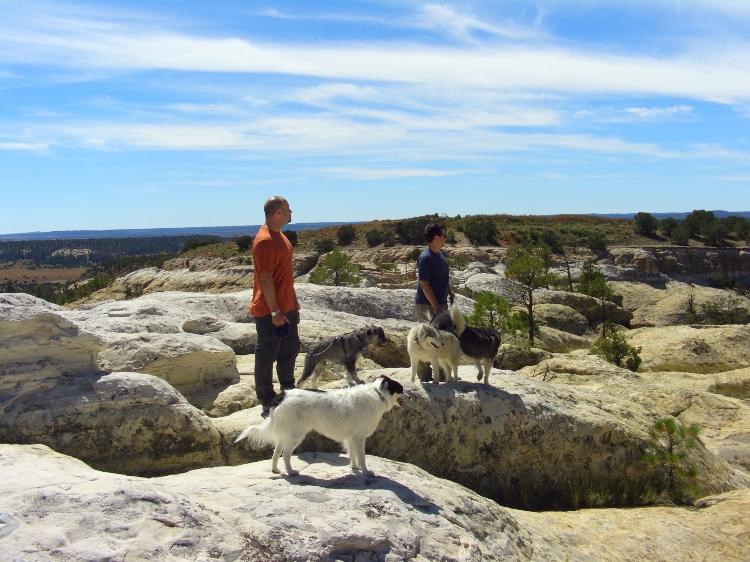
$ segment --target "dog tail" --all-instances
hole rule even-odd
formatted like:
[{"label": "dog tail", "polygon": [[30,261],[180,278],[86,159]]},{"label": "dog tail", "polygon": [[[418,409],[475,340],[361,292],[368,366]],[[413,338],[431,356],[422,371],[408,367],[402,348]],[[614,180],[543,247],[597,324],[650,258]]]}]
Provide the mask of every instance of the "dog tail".
[{"label": "dog tail", "polygon": [[251,425],[241,432],[234,442],[237,443],[246,438],[254,447],[261,448],[275,444],[272,428],[273,421],[272,416],[259,425]]},{"label": "dog tail", "polygon": [[304,365],[303,372],[298,382],[301,383],[311,376],[313,372],[316,365],[315,360],[310,351],[306,354]]},{"label": "dog tail", "polygon": [[450,315],[454,325],[455,330],[455,334],[460,337],[463,332],[465,331],[466,325],[463,314],[458,306],[452,305],[450,308]]}]

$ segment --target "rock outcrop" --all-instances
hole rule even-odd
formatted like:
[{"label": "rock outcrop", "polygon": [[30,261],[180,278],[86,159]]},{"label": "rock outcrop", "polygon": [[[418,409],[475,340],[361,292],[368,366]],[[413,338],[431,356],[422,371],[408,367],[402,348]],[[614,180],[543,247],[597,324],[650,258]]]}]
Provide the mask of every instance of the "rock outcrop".
[{"label": "rock outcrop", "polygon": [[220,560],[413,560],[516,561],[599,560],[741,561],[750,558],[750,545],[745,536],[750,525],[750,491],[743,490],[703,499],[696,508],[653,508],[646,510],[597,509],[566,512],[534,513],[504,508],[464,488],[408,465],[371,456],[368,462],[378,476],[366,478],[348,472],[345,459],[335,454],[306,454],[293,460],[303,470],[295,479],[270,476],[267,462],[147,479],[100,472],[45,447],[0,445],[0,496],[4,498],[0,530],[4,555],[10,559],[127,559],[168,561],[213,559]]},{"label": "rock outcrop", "polygon": [[650,371],[666,371],[711,373],[731,370],[750,366],[750,325],[727,325],[702,327],[678,326],[655,328],[640,328],[626,333],[626,338],[631,345],[641,347],[640,355],[642,359],[641,370]]}]

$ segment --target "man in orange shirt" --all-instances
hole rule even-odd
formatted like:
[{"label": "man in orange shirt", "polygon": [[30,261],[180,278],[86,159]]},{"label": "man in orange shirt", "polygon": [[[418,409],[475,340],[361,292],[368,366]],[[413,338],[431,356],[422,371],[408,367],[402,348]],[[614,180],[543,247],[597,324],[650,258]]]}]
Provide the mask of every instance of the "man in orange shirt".
[{"label": "man in orange shirt", "polygon": [[277,377],[282,390],[295,387],[294,368],[300,345],[298,332],[299,316],[299,306],[294,289],[294,280],[292,262],[292,245],[281,231],[282,227],[290,222],[292,212],[286,199],[275,195],[267,200],[264,206],[265,224],[261,225],[253,241],[253,253],[254,273],[253,296],[249,311],[255,322],[257,335],[257,344],[255,356],[255,386],[257,398],[263,407],[262,416],[267,417],[276,394],[273,387],[273,363],[276,362]]}]

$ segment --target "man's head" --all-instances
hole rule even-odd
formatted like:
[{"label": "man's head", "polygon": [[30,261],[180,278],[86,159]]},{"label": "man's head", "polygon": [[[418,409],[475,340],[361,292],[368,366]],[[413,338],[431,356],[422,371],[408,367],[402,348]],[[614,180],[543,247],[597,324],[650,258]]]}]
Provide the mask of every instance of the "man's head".
[{"label": "man's head", "polygon": [[284,197],[278,196],[271,196],[266,202],[264,206],[264,211],[267,225],[275,230],[278,230],[285,225],[291,222],[291,217],[292,213],[288,202]]},{"label": "man's head", "polygon": [[445,230],[442,224],[434,223],[429,223],[425,228],[424,233],[425,239],[428,244],[433,243],[434,239],[438,236],[445,238]]}]

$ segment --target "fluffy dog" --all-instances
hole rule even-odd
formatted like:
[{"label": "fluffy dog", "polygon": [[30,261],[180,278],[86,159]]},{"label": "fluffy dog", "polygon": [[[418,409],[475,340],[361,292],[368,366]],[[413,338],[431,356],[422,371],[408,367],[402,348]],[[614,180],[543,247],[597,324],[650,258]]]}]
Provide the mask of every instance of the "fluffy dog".
[{"label": "fluffy dog", "polygon": [[488,378],[494,358],[498,351],[501,339],[495,330],[488,328],[467,326],[461,310],[455,305],[450,308],[449,313],[443,312],[433,318],[431,325],[440,330],[450,331],[458,336],[462,353],[473,360],[478,369],[477,380],[483,380],[484,384],[488,384]]},{"label": "fluffy dog", "polygon": [[426,323],[421,323],[411,328],[407,337],[407,350],[409,354],[412,374],[410,381],[414,382],[417,374],[417,366],[420,361],[431,362],[434,383],[439,385],[439,369],[443,367],[447,374],[445,380],[450,381],[451,371],[453,375],[453,381],[458,381],[458,365],[461,354],[459,340],[454,334],[446,331],[439,330]]},{"label": "fluffy dog", "polygon": [[357,359],[369,345],[383,345],[387,342],[383,329],[376,326],[368,326],[357,330],[330,338],[325,339],[311,347],[307,352],[303,372],[298,382],[301,383],[313,375],[313,380],[317,379],[320,371],[319,367],[322,362],[335,362],[346,366],[346,379],[349,386],[363,383],[357,376],[356,365]]},{"label": "fluffy dog", "polygon": [[300,389],[290,389],[279,396],[268,418],[259,426],[249,426],[236,438],[235,443],[246,438],[256,446],[275,445],[272,460],[272,472],[279,473],[278,460],[282,453],[287,475],[298,474],[291,466],[291,455],[310,431],[315,431],[331,439],[343,444],[349,456],[352,470],[358,470],[365,474],[372,475],[366,466],[365,449],[366,439],[375,431],[384,413],[399,405],[400,396],[403,392],[403,385],[385,376],[380,376],[370,384],[325,392]]}]

